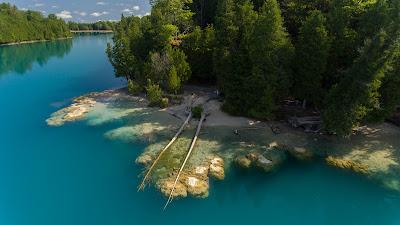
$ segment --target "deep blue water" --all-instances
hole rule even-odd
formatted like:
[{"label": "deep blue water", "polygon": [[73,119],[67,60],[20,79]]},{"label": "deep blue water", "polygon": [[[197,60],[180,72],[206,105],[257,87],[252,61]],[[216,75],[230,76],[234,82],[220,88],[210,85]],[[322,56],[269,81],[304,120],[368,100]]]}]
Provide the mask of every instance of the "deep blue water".
[{"label": "deep blue water", "polygon": [[70,98],[92,91],[97,91],[124,85],[122,80],[114,78],[112,67],[108,62],[104,50],[110,35],[78,36],[71,40],[7,47],[0,47],[0,225],[117,225],[140,224],[244,224],[248,223],[294,225],[298,224],[319,225],[400,225],[400,194],[385,189],[362,177],[327,167],[319,163],[286,165],[278,173],[269,175],[231,170],[225,181],[211,183],[210,198],[202,200],[189,199],[174,201],[167,211],[161,211],[165,201],[156,191],[149,189],[144,192],[136,192],[140,170],[133,162],[144,146],[108,140],[102,134],[117,126],[119,122],[98,126],[88,126],[83,121],[59,127],[48,127],[45,122],[51,113],[69,102]]}]

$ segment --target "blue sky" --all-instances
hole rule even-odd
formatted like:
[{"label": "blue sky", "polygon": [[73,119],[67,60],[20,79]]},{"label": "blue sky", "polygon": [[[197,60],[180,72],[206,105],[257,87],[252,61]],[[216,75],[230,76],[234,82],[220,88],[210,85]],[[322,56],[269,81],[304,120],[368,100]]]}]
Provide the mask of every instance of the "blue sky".
[{"label": "blue sky", "polygon": [[0,2],[7,2],[17,6],[20,9],[26,10],[28,9],[37,11],[41,11],[45,16],[51,13],[55,14],[59,17],[69,21],[86,22],[92,22],[100,20],[119,20],[121,15],[121,14],[143,16],[150,12],[149,0],[9,0],[4,1],[0,0]]}]

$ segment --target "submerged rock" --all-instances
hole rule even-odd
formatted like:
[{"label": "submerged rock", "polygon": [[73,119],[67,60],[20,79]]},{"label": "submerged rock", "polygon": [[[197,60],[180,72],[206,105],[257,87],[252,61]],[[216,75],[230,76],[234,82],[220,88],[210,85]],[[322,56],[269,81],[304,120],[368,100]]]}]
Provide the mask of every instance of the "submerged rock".
[{"label": "submerged rock", "polygon": [[135,161],[136,164],[140,165],[145,166],[149,165],[152,161],[153,160],[151,156],[147,154],[143,154],[139,156]]},{"label": "submerged rock", "polygon": [[255,152],[251,153],[251,157],[256,164],[257,167],[265,172],[270,172],[276,170],[286,159],[287,158],[286,151],[274,147],[271,149],[266,150],[263,154]]},{"label": "submerged rock", "polygon": [[115,140],[115,139],[130,142],[136,141],[149,142],[157,137],[156,136],[163,132],[167,130],[168,127],[162,125],[156,122],[148,123],[149,122],[146,122],[142,123],[129,126],[125,126],[114,129],[105,133],[105,136],[110,139]]},{"label": "submerged rock", "polygon": [[295,147],[293,148],[288,148],[288,153],[293,157],[299,160],[304,161],[310,160],[313,159],[314,155],[312,151],[303,147]]},{"label": "submerged rock", "polygon": [[256,163],[257,167],[261,169],[266,172],[269,172],[273,170],[275,166],[275,164],[270,160],[264,157],[264,156],[260,154],[257,156]]},{"label": "submerged rock", "polygon": [[211,161],[210,168],[209,166],[209,171],[210,175],[216,179],[221,180],[222,180],[225,178],[224,167],[224,162],[222,158],[218,157],[214,157]]},{"label": "submerged rock", "polygon": [[358,173],[367,174],[369,173],[368,168],[367,166],[359,163],[352,160],[346,159],[336,158],[332,156],[328,156],[326,159],[327,164],[333,166],[343,169],[346,169],[351,170]]},{"label": "submerged rock", "polygon": [[243,156],[240,156],[236,157],[235,161],[236,165],[237,165],[242,168],[247,169],[251,167],[252,162],[253,161],[248,158],[249,157]]},{"label": "submerged rock", "polygon": [[144,110],[144,108],[147,104],[144,98],[132,96],[122,89],[115,90],[108,90],[100,92],[95,92],[74,98],[72,104],[52,114],[46,121],[49,126],[60,126],[67,122],[71,122],[83,119],[88,119],[88,123],[91,125],[98,125],[108,121],[119,119],[127,116],[134,112],[137,113]]},{"label": "submerged rock", "polygon": [[247,158],[253,162],[256,161],[259,154],[256,152],[251,152],[247,154],[246,157]]},{"label": "submerged rock", "polygon": [[96,103],[97,102],[93,99],[89,97],[80,97],[76,99],[74,99],[74,103],[69,106],[58,111],[52,114],[50,118],[46,120],[47,124],[50,126],[60,126],[64,124],[66,122],[70,122],[78,120],[84,118],[87,113],[90,112]]},{"label": "submerged rock", "polygon": [[254,165],[258,168],[266,172],[270,172],[274,170],[279,166],[285,161],[287,157],[287,153],[285,149],[278,148],[277,145],[270,145],[267,149],[261,153],[261,150],[259,150],[253,151],[244,156],[240,155],[235,158],[235,161],[236,165],[242,168],[247,169]]},{"label": "submerged rock", "polygon": [[275,147],[274,148],[266,150],[263,154],[266,158],[270,160],[277,166],[281,164],[287,159],[287,155],[285,150]]}]

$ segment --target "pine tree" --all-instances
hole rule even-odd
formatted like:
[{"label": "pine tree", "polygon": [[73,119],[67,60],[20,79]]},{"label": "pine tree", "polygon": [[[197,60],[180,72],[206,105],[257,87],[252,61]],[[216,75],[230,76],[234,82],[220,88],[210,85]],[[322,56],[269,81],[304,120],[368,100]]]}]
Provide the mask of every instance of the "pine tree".
[{"label": "pine tree", "polygon": [[192,78],[196,79],[196,81],[205,82],[214,82],[216,78],[213,69],[213,67],[208,65],[213,65],[213,54],[215,46],[215,31],[213,26],[208,26],[202,30],[198,25],[192,33],[188,34],[185,38],[181,46],[187,56],[190,67],[192,71]]},{"label": "pine tree", "polygon": [[[152,15],[157,17],[158,22],[165,24],[170,24],[175,26],[179,28],[179,31],[183,32],[187,30],[190,26],[192,22],[193,12],[189,8],[189,6],[192,2],[192,0],[158,0],[153,2],[152,11]],[[177,36],[179,32],[175,34]],[[154,11],[154,15],[153,14]]]},{"label": "pine tree", "polygon": [[191,6],[191,8],[194,13],[195,23],[196,21],[197,25],[203,28],[207,27],[209,25],[213,24],[215,17],[218,0],[193,0],[193,2]]},{"label": "pine tree", "polygon": [[381,122],[390,117],[395,112],[397,108],[400,104],[400,63],[400,46],[397,46],[396,54],[391,61],[386,71],[385,72],[385,76],[382,80],[382,84],[378,91],[379,91],[379,104],[375,107],[373,112],[368,117],[369,121],[376,122]]},{"label": "pine tree", "polygon": [[320,106],[323,99],[323,77],[326,71],[327,61],[329,54],[330,43],[328,33],[325,27],[326,19],[320,11],[313,11],[306,20],[300,30],[298,42],[296,46],[295,77],[294,92],[297,98],[304,100],[304,106],[306,99],[316,106]]},{"label": "pine tree", "polygon": [[379,88],[381,84],[381,80],[384,76],[384,72],[387,65],[388,54],[385,54],[388,48],[387,42],[388,38],[387,33],[381,32],[371,40],[367,41],[360,56],[345,76],[345,78],[332,89],[327,96],[325,108],[323,111],[323,117],[325,128],[329,131],[337,133],[338,135],[345,136],[351,134],[352,128],[359,125],[369,113],[373,111],[379,100]]},{"label": "pine tree", "polygon": [[219,0],[217,6],[217,15],[215,19],[215,33],[216,47],[214,51],[213,61],[214,63],[214,71],[217,76],[217,80],[218,86],[223,93],[225,90],[225,86],[226,82],[229,78],[233,71],[233,61],[232,56],[236,47],[236,42],[238,34],[238,28],[235,23],[236,14],[235,13],[235,7],[234,0]]},{"label": "pine tree", "polygon": [[290,64],[293,53],[293,48],[287,33],[284,27],[279,6],[276,0],[266,0],[264,4],[261,8],[256,22],[254,32],[251,39],[250,55],[252,67],[249,71],[251,72],[251,77],[247,80],[245,85],[249,86],[248,89],[249,100],[252,104],[248,110],[250,116],[261,118],[271,118],[276,108],[276,103],[287,95],[290,85],[291,75]]},{"label": "pine tree", "polygon": [[185,54],[182,50],[178,49],[173,49],[169,47],[168,48],[167,53],[170,57],[171,58],[173,67],[175,67],[177,73],[178,79],[179,77],[180,82],[184,82],[188,81],[191,75],[191,69],[189,63],[187,62],[187,58]]},{"label": "pine tree", "polygon": [[238,4],[236,12],[237,17],[235,21],[238,33],[237,40],[233,42],[230,48],[226,49],[231,61],[223,66],[230,68],[230,74],[223,73],[228,75],[223,81],[224,92],[226,97],[224,107],[225,110],[233,114],[242,114],[246,115],[253,104],[250,93],[252,87],[248,85],[248,79],[251,74],[252,64],[250,56],[250,49],[252,44],[252,36],[254,32],[255,24],[258,15],[256,11],[254,11],[252,3],[250,1],[246,1],[242,4]]},{"label": "pine tree", "polygon": [[[360,25],[356,26],[354,25],[360,23],[360,19],[365,13],[366,8],[374,1],[333,0],[331,8],[327,13],[327,29],[328,29],[331,41],[331,46],[334,46],[330,49],[327,69],[327,73],[324,79],[324,88],[328,90],[334,85],[338,83],[345,76],[346,72],[352,65],[354,61],[359,55],[359,50],[363,45],[366,37],[360,38],[359,31]],[[371,36],[367,38],[373,38]]]},{"label": "pine tree", "polygon": [[179,91],[181,84],[180,78],[178,77],[177,72],[175,66],[172,66],[172,67],[169,73],[168,82],[168,88],[170,93],[177,94],[178,90]]},{"label": "pine tree", "polygon": [[[374,110],[368,118],[370,120],[374,122],[381,122],[385,119],[391,116],[396,109],[400,104],[400,45],[400,0],[393,0],[395,1],[383,2],[388,4],[387,6],[383,6],[382,3],[378,4],[379,8],[386,8],[386,15],[385,13],[386,21],[389,24],[386,29],[387,29],[388,35],[394,39],[393,44],[388,51],[391,57],[388,62],[385,72],[385,76],[382,80],[382,84],[379,90],[380,95],[379,98],[379,102],[374,109]],[[378,11],[381,13],[383,11]]]},{"label": "pine tree", "polygon": [[[390,4],[386,9],[390,9],[387,13],[391,14],[389,18],[381,21],[381,23],[373,23],[381,29],[371,28],[380,31],[371,38],[366,40],[359,56],[340,82],[331,89],[327,97],[325,108],[323,111],[323,118],[325,126],[328,131],[334,132],[340,135],[347,135],[351,134],[352,128],[365,121],[376,121],[390,114],[395,108],[400,98],[398,91],[393,90],[393,85],[398,84],[398,61],[400,33],[399,18],[399,0],[389,2],[382,0],[376,3],[378,7],[382,7],[381,3]],[[375,10],[372,6],[371,10]],[[375,12],[381,13],[379,10]]]},{"label": "pine tree", "polygon": [[114,68],[115,73],[117,77],[123,76],[128,80],[132,79],[135,80],[135,75],[138,67],[134,66],[138,64],[133,54],[131,53],[129,39],[124,32],[124,31],[120,30],[116,32],[114,38],[114,45],[108,44],[106,51],[109,59]]}]

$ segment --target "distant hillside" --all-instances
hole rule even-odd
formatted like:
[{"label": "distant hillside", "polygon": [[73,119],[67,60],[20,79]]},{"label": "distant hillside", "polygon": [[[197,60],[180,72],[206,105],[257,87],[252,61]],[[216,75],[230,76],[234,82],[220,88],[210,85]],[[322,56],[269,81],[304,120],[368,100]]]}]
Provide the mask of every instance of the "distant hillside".
[{"label": "distant hillside", "polygon": [[40,12],[30,11],[31,10],[26,11],[18,10],[17,7],[7,3],[0,3],[0,44],[28,41],[45,40],[53,40],[59,38],[70,37],[71,35],[68,25],[61,19],[59,19],[53,14],[48,15],[48,17],[44,17]]}]

